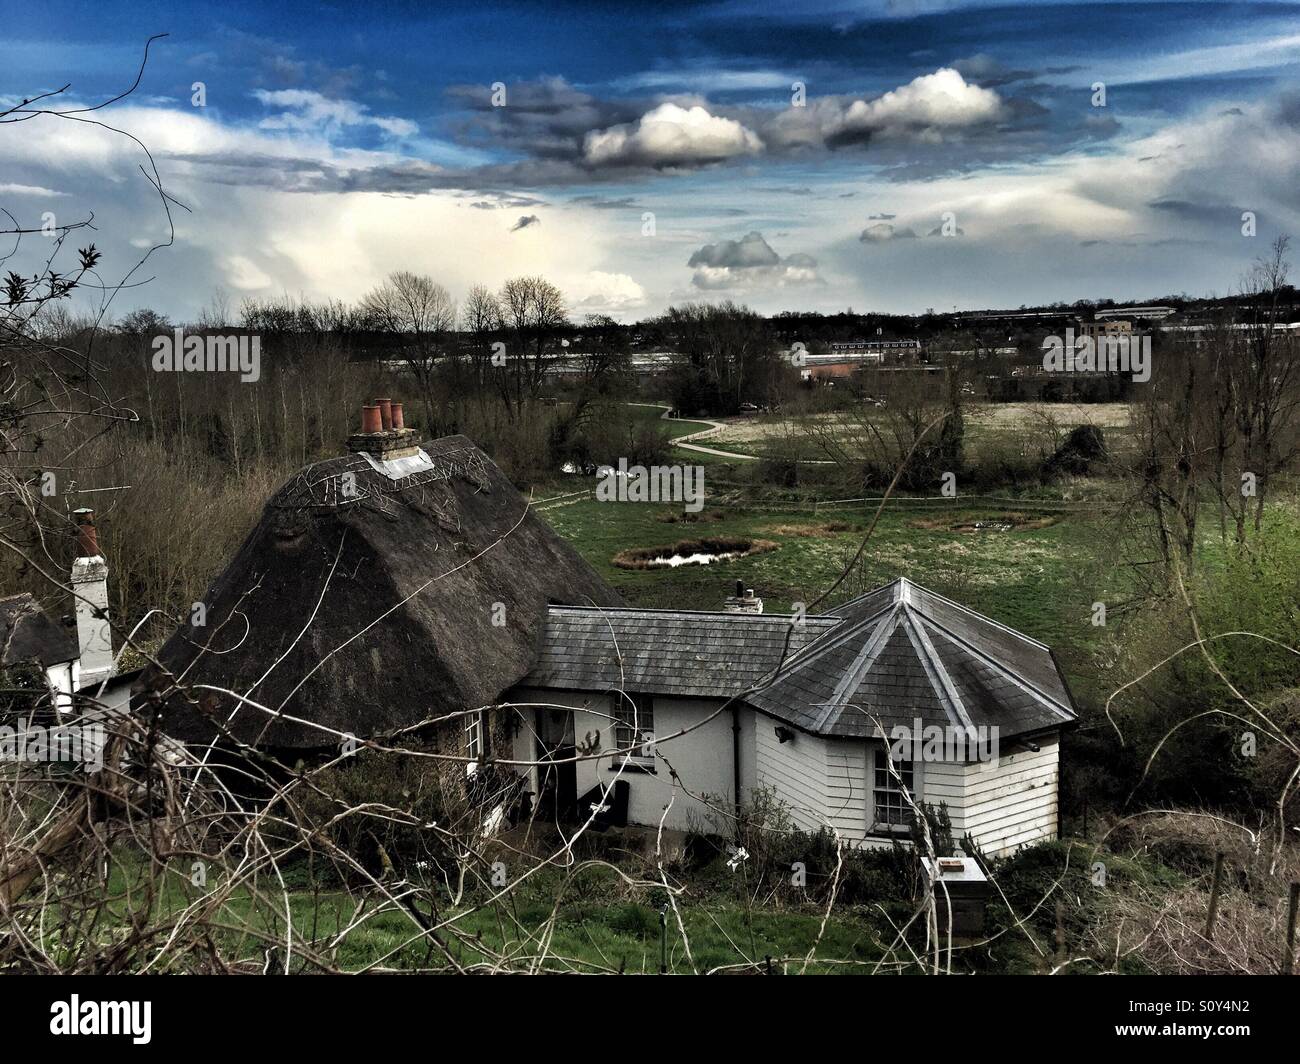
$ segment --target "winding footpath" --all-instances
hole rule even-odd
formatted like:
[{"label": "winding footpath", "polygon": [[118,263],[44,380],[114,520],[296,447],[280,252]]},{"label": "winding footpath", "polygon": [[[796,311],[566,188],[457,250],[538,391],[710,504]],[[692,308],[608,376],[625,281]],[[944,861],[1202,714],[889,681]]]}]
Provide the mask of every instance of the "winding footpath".
[{"label": "winding footpath", "polygon": [[758,456],[697,445],[693,441],[707,439],[720,435],[727,427],[724,423],[703,419],[685,419],[669,417],[672,408],[653,403],[630,403],[626,405],[645,407],[662,410],[661,420],[681,424],[699,424],[707,426],[698,431],[673,438],[671,442],[682,449],[715,456],[745,461],[759,461]]},{"label": "winding footpath", "polygon": [[[703,446],[691,441],[707,439],[718,436],[728,427],[725,423],[704,419],[685,419],[669,417],[672,408],[653,403],[628,403],[627,405],[652,408],[662,410],[661,420],[682,424],[700,424],[708,426],[701,430],[673,438],[671,442],[676,446],[702,454],[744,461],[759,461],[761,456]],[[833,464],[830,460],[820,459],[800,459],[798,464],[809,465],[826,465]]]}]

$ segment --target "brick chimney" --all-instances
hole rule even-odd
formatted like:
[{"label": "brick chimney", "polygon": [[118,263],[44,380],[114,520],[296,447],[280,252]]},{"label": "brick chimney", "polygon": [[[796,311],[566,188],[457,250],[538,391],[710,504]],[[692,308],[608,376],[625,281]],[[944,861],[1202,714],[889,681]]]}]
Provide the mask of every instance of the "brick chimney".
[{"label": "brick chimney", "polygon": [[82,686],[99,682],[112,676],[114,671],[112,636],[108,613],[107,565],[99,549],[93,509],[78,509],[73,513],[78,535],[78,556],[74,559],[71,576],[74,593],[79,650],[79,670],[75,685]]},{"label": "brick chimney", "polygon": [[348,450],[365,453],[381,461],[411,457],[419,453],[416,431],[404,426],[402,404],[393,402],[386,398],[377,398],[362,407],[361,431],[350,436],[348,440]]},{"label": "brick chimney", "polygon": [[761,599],[756,597],[753,589],[746,589],[742,581],[737,580],[735,585],[734,594],[726,599],[724,603],[725,612],[760,614],[763,612],[763,603]]}]

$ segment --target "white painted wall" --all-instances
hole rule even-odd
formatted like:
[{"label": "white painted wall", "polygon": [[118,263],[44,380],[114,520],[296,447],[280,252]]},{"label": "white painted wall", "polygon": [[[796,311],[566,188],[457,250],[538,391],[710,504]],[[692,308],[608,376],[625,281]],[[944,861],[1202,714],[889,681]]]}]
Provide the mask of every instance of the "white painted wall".
[{"label": "white painted wall", "polygon": [[[629,822],[657,827],[662,817],[665,827],[681,830],[693,828],[726,833],[731,820],[714,812],[703,796],[711,796],[727,815],[734,808],[732,709],[719,710],[724,701],[659,697],[653,699],[654,725],[659,755],[654,761],[654,774],[628,769],[617,772],[619,758],[607,752],[616,749],[610,696],[534,689],[514,689],[506,700],[521,708],[523,724],[515,738],[514,759],[527,762],[536,759],[531,704],[567,706],[573,713],[575,740],[580,743],[591,736],[599,736],[599,755],[576,763],[578,797],[597,785],[621,779],[629,783]],[[746,786],[746,765],[753,762],[753,712],[742,709],[741,755],[742,791]],[[531,770],[532,790],[537,791],[536,770]],[[672,735],[688,727],[693,730],[673,740]],[[675,786],[669,766],[678,773],[679,781]]]},{"label": "white painted wall", "polygon": [[1058,831],[1057,808],[1059,784],[1059,738],[1052,736],[1037,740],[1038,752],[1023,748],[988,763],[927,763],[925,800],[935,805],[946,802],[956,838],[969,833],[988,856],[1007,856],[1025,845],[1055,838]]},{"label": "white painted wall", "polygon": [[[916,799],[935,806],[946,803],[956,839],[969,832],[988,856],[1005,856],[1028,844],[1057,837],[1058,740],[1055,736],[1041,739],[1038,752],[1023,748],[992,763],[926,762],[913,765]],[[875,828],[871,793],[874,744],[799,734],[782,745],[775,736],[774,721],[759,714],[756,726],[758,783],[772,786],[791,807],[793,820],[806,831],[831,826],[849,843],[873,847],[889,845],[889,836]]]},{"label": "white painted wall", "polygon": [[[615,756],[604,753],[576,765],[579,797],[599,783],[621,778],[629,783],[629,822],[656,827],[669,801],[673,801],[664,826],[680,830],[700,828],[726,834],[731,822],[685,791],[717,797],[727,813],[732,809],[732,710],[717,711],[723,701],[658,697],[654,701],[655,726],[661,757],[656,759],[656,774],[614,770]],[[741,797],[748,802],[754,785],[770,787],[788,807],[794,824],[810,832],[829,825],[850,845],[887,846],[890,838],[874,828],[871,791],[874,744],[798,733],[782,744],[775,733],[781,722],[746,708],[741,709]],[[1038,752],[1022,749],[993,763],[927,762],[914,765],[914,783],[919,801],[947,805],[956,839],[970,832],[986,855],[1003,857],[1028,844],[1057,836],[1058,739],[1041,739]],[[600,752],[615,748],[609,695],[516,688],[507,699],[521,708],[523,725],[515,737],[513,759],[524,763],[535,758],[532,704],[559,706],[573,713],[576,740],[598,735]],[[674,789],[668,764],[677,771],[681,783]],[[694,731],[674,739],[670,735],[695,724]],[[531,771],[535,792],[537,771]]]},{"label": "white painted wall", "polygon": [[102,680],[112,674],[114,664],[111,627],[107,615],[108,606],[107,567],[102,556],[75,558],[72,569],[72,583],[75,594],[75,611],[80,651],[80,669],[79,682],[84,685]]}]

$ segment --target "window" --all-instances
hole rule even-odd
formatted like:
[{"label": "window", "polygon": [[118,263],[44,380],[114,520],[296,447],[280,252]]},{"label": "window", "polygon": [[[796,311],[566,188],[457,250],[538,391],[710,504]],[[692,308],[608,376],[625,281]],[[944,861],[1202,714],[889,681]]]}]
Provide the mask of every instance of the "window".
[{"label": "window", "polygon": [[654,758],[654,738],[653,701],[649,695],[630,695],[622,693],[614,695],[615,746],[627,761],[652,762]]},{"label": "window", "polygon": [[466,777],[475,775],[483,752],[482,747],[482,718],[480,713],[472,713],[466,719],[466,755],[469,759],[466,765]]},{"label": "window", "polygon": [[874,750],[873,809],[873,819],[876,827],[891,830],[908,827],[911,817],[911,808],[902,788],[915,799],[914,766],[910,760],[895,760],[891,769],[888,748],[878,747]]}]

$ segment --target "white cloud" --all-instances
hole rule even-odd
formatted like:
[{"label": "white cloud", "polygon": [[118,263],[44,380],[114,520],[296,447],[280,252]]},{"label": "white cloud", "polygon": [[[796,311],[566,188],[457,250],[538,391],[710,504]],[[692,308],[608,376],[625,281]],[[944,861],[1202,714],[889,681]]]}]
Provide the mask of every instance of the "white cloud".
[{"label": "white cloud", "polygon": [[761,152],[764,145],[758,135],[735,120],[713,115],[702,106],[682,107],[673,103],[663,103],[645,114],[637,123],[614,126],[604,130],[591,130],[584,137],[584,160],[592,166],[617,165],[682,166],[700,165]]},{"label": "white cloud", "polygon": [[909,227],[897,228],[888,222],[879,222],[868,226],[860,233],[859,241],[866,243],[882,243],[897,239],[915,238],[917,234]]},{"label": "white cloud", "polygon": [[801,147],[865,142],[876,136],[938,142],[946,134],[996,121],[1004,115],[1005,106],[996,92],[967,82],[957,70],[944,67],[869,101],[831,97],[816,99],[803,108],[788,108],[779,113],[766,131],[775,143],[783,147]]},{"label": "white cloud", "polygon": [[932,74],[924,75],[871,101],[855,100],[843,115],[843,127],[848,130],[866,130],[877,132],[912,129],[946,129],[966,127],[996,120],[1002,113],[1002,101],[996,92],[966,82],[959,72],[950,68],[942,68]]},{"label": "white cloud", "polygon": [[591,271],[569,285],[566,293],[570,298],[572,306],[585,312],[610,314],[645,307],[646,294],[642,286],[628,274],[597,271]]},{"label": "white cloud", "polygon": [[47,197],[65,196],[67,194],[43,187],[14,183],[0,183],[0,195],[25,195]]},{"label": "white cloud", "polygon": [[350,126],[374,126],[394,136],[402,137],[414,135],[418,130],[417,124],[405,119],[371,115],[365,105],[350,100],[330,98],[314,91],[297,89],[255,90],[253,96],[266,106],[286,108],[283,112],[263,118],[258,125],[264,129],[310,131]]},{"label": "white cloud", "polygon": [[252,261],[244,256],[235,255],[227,257],[222,264],[225,272],[224,277],[227,284],[237,290],[249,292],[270,289],[273,283],[272,278],[268,275]]}]

